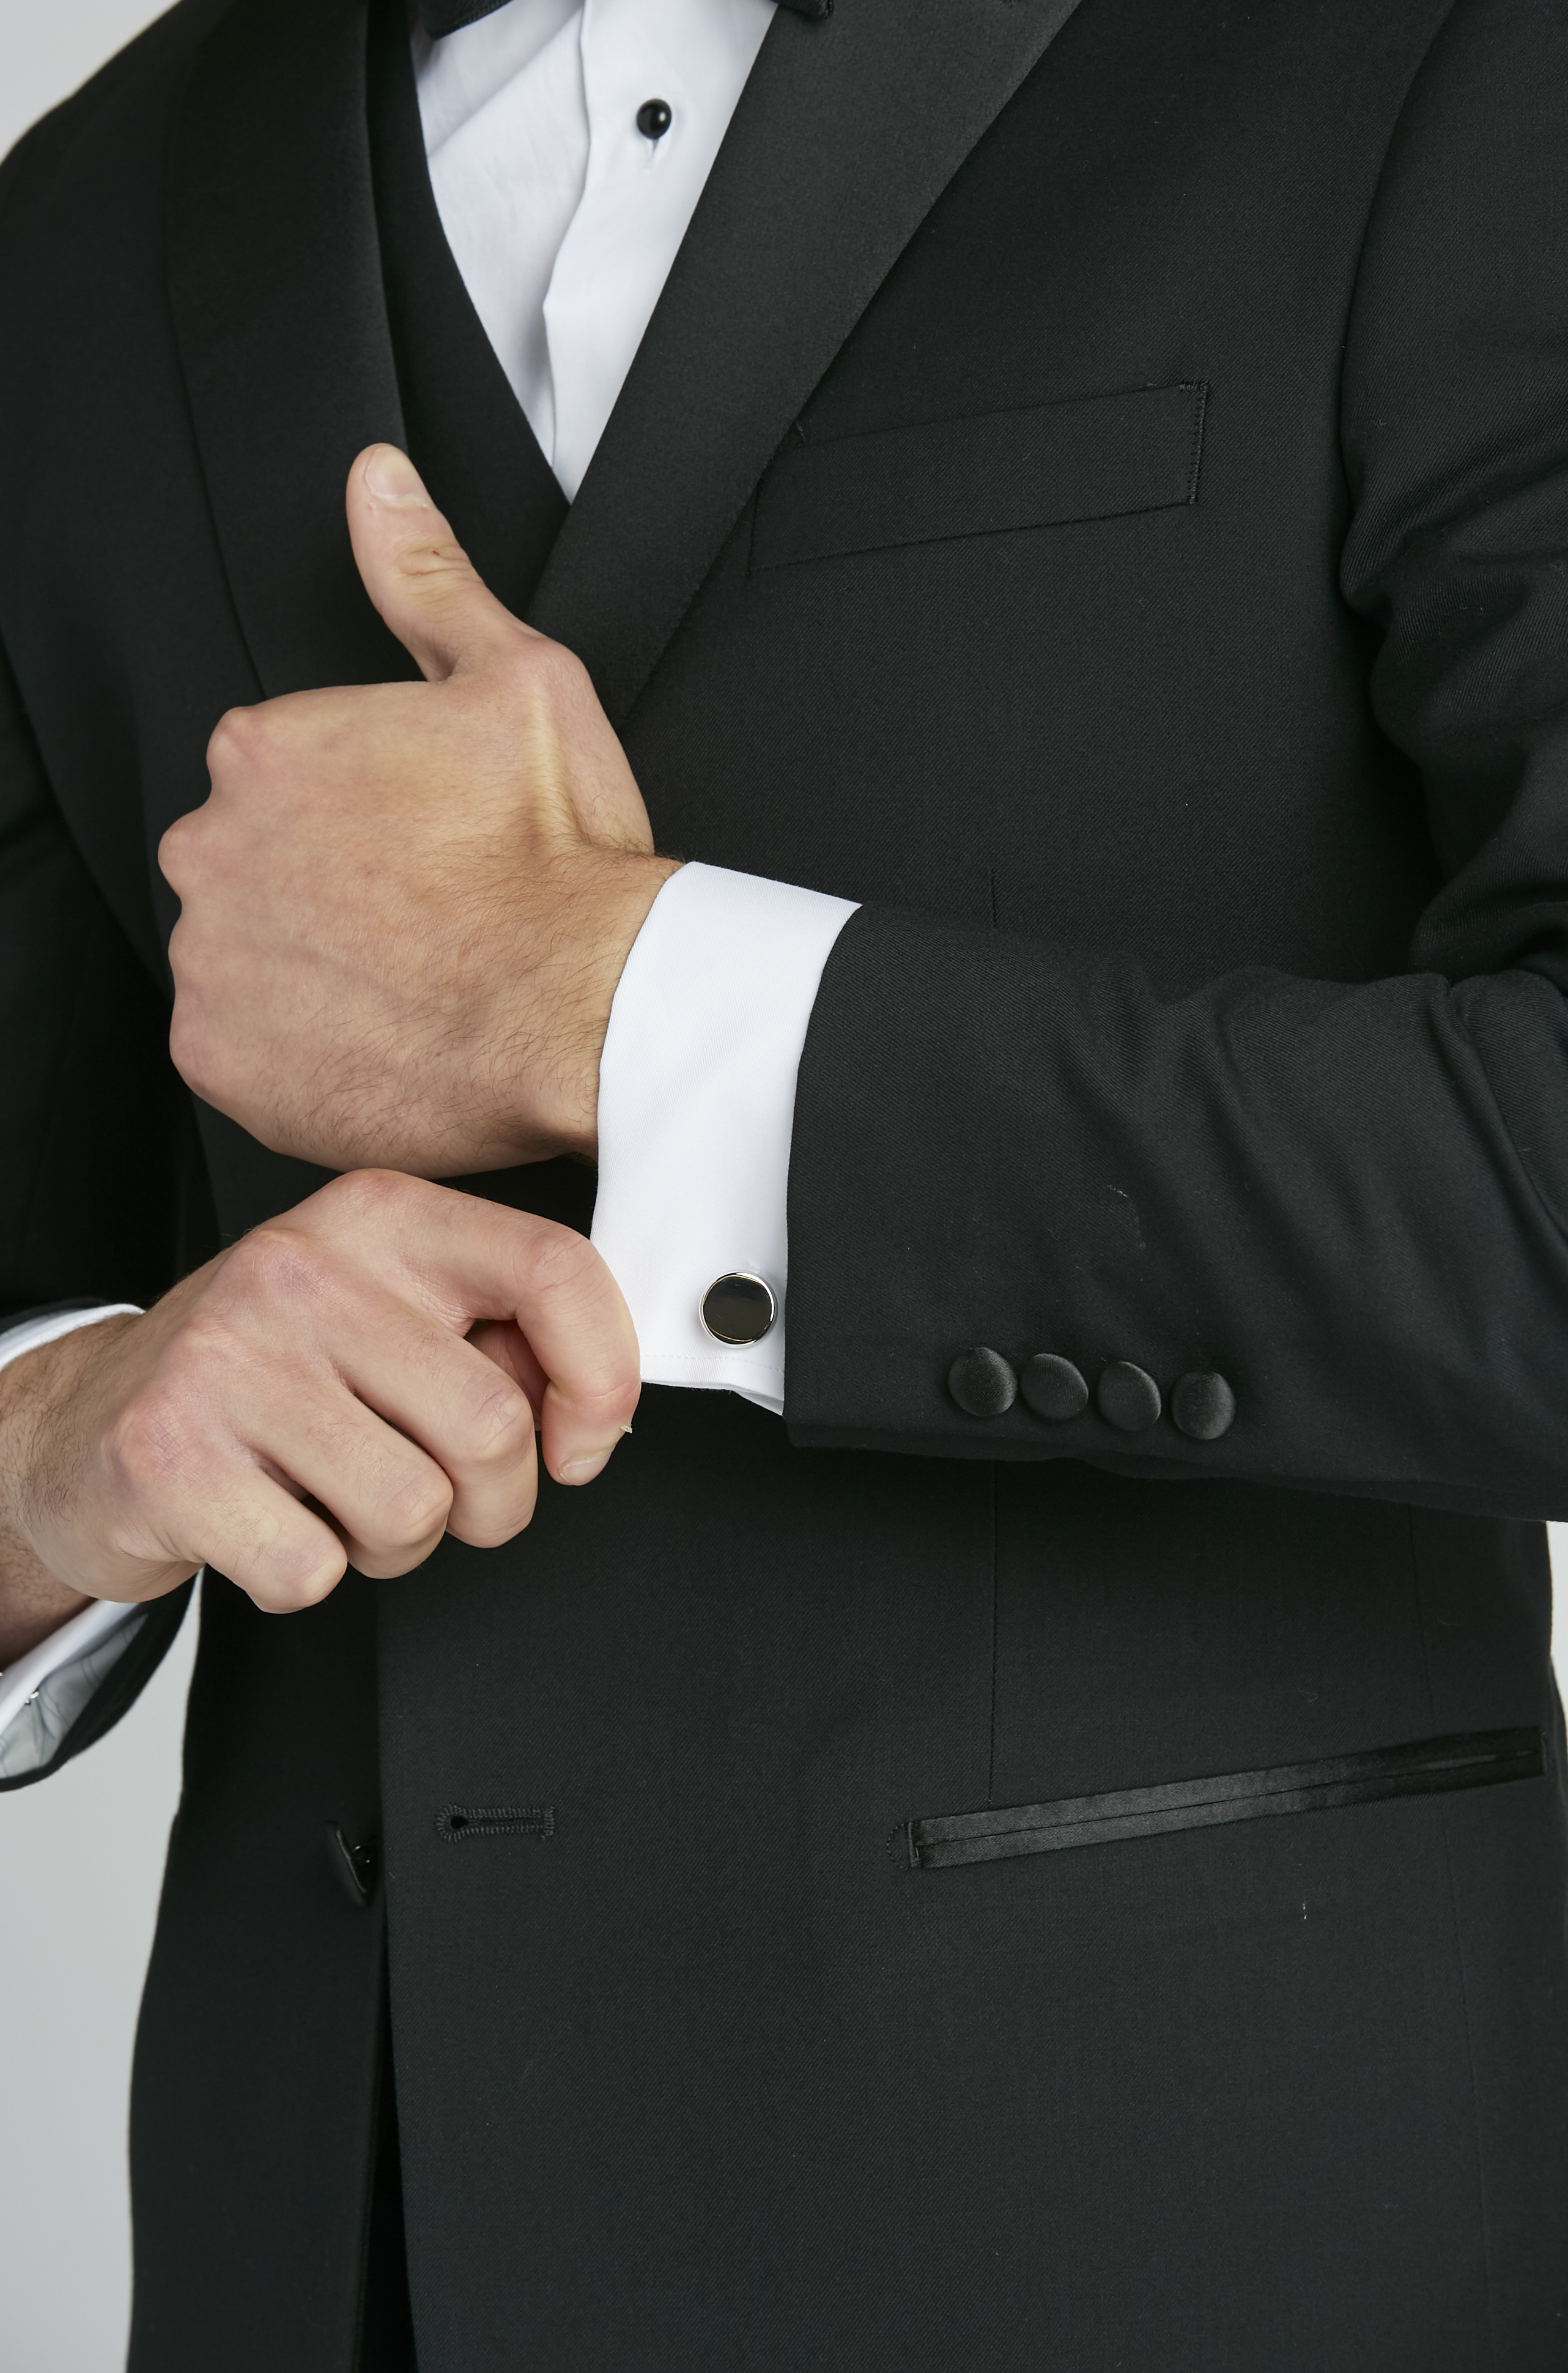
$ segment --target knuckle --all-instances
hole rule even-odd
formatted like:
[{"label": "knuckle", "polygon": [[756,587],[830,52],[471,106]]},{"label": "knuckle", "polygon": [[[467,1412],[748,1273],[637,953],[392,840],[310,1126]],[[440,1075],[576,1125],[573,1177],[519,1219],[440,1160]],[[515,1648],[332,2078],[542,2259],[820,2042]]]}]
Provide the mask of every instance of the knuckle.
[{"label": "knuckle", "polygon": [[206,1035],[196,1020],[187,998],[181,995],[178,987],[170,1023],[169,1040],[170,1059],[186,1084],[198,1093],[205,1093],[207,1081],[207,1047]]},{"label": "knuckle", "polygon": [[607,1280],[609,1273],[589,1238],[553,1222],[535,1222],[521,1248],[522,1264],[527,1282],[535,1291],[545,1294],[567,1292],[598,1282],[596,1273],[602,1270]]},{"label": "knuckle", "polygon": [[279,1559],[270,1572],[248,1585],[248,1594],[262,1611],[281,1614],[298,1613],[322,1602],[336,1586],[345,1570],[346,1559],[341,1550],[316,1550],[294,1557]]},{"label": "knuckle", "polygon": [[222,1107],[231,1083],[223,1058],[222,1039],[213,1031],[189,990],[177,993],[170,1022],[169,1041],[170,1060],[186,1085],[210,1104]]},{"label": "knuckle", "polygon": [[231,707],[220,717],[209,739],[206,753],[207,770],[215,784],[256,762],[268,739],[268,721],[264,706]]},{"label": "knuckle", "polygon": [[527,1528],[532,1519],[537,1502],[537,1485],[532,1475],[525,1489],[521,1490],[512,1503],[504,1509],[464,1510],[451,1520],[448,1529],[466,1545],[477,1549],[497,1549]]},{"label": "knuckle", "polygon": [[222,890],[225,877],[227,836],[209,802],[176,820],[166,831],[158,846],[158,867],[181,901],[184,913],[201,906]]},{"label": "knuckle", "polygon": [[535,1432],[532,1405],[520,1387],[505,1385],[486,1390],[470,1417],[473,1463],[486,1469],[503,1469],[527,1457]]},{"label": "knuckle", "polygon": [[576,1388],[572,1394],[573,1405],[580,1413],[595,1415],[608,1424],[623,1425],[630,1421],[639,1397],[640,1379],[637,1367],[616,1362],[614,1367],[601,1370],[601,1380],[596,1385]]},{"label": "knuckle", "polygon": [[466,1546],[482,1549],[500,1548],[528,1527],[534,1513],[534,1501],[531,1496],[525,1505],[521,1505],[507,1516],[468,1521],[460,1528],[454,1525],[451,1529]]},{"label": "knuckle", "polygon": [[240,1366],[244,1356],[241,1342],[228,1315],[205,1301],[189,1313],[163,1350],[160,1374],[169,1389],[200,1403],[210,1403],[228,1375]]},{"label": "knuckle", "polygon": [[439,522],[442,532],[420,535],[402,546],[396,562],[402,575],[431,593],[440,593],[451,586],[477,582],[476,574],[466,553],[444,521]]},{"label": "knuckle", "polygon": [[519,655],[532,682],[546,694],[554,705],[569,706],[575,703],[589,686],[588,671],[577,654],[560,643],[543,637],[532,637]]},{"label": "knuckle", "polygon": [[367,1167],[345,1174],[332,1181],[320,1193],[320,1201],[335,1218],[355,1226],[382,1230],[403,1223],[430,1191],[426,1182],[394,1171]]},{"label": "knuckle", "polygon": [[299,1310],[318,1307],[327,1286],[326,1267],[321,1249],[302,1232],[274,1222],[255,1229],[232,1248],[224,1266],[228,1282],[241,1297]]},{"label": "knuckle", "polygon": [[193,812],[181,817],[168,827],[159,840],[158,857],[158,867],[171,886],[179,894],[192,879],[199,831]]},{"label": "knuckle", "polygon": [[103,1454],[110,1471],[132,1498],[140,1500],[155,1494],[185,1470],[191,1448],[192,1426],[181,1396],[165,1385],[154,1384],[135,1397],[111,1420],[103,1439]]},{"label": "knuckle", "polygon": [[443,1474],[415,1471],[392,1478],[381,1497],[380,1531],[384,1547],[400,1549],[414,1549],[443,1532],[451,1504],[451,1486]]}]

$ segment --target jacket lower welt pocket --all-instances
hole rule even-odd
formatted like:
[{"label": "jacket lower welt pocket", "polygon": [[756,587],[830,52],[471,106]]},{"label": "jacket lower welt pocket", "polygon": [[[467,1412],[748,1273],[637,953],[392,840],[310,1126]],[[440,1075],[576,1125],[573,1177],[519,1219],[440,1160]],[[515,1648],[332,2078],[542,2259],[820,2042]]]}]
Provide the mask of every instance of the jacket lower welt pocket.
[{"label": "jacket lower welt pocket", "polygon": [[1447,1793],[1542,1776],[1544,1743],[1539,1728],[1529,1727],[1433,1739],[1316,1760],[964,1814],[919,1818],[907,1824],[909,1867],[927,1872],[959,1864],[1103,1844],[1185,1829],[1360,1806],[1409,1796]]}]

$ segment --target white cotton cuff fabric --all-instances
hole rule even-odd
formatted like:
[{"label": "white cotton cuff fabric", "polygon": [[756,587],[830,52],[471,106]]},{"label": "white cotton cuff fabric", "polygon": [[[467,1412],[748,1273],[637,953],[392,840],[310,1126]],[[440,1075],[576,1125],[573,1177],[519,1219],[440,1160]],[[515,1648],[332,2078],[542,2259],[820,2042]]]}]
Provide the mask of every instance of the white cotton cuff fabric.
[{"label": "white cotton cuff fabric", "polygon": [[[89,1698],[128,1646],[146,1612],[140,1606],[94,1601],[0,1674],[0,1779],[18,1778],[48,1762]],[[0,1370],[23,1354],[111,1316],[140,1314],[137,1305],[115,1304],[56,1314],[22,1322],[0,1335]]]},{"label": "white cotton cuff fabric", "polygon": [[0,1780],[18,1779],[48,1763],[105,1677],[119,1662],[145,1620],[146,1607],[94,1601],[28,1655],[17,1660],[0,1678]]},{"label": "white cotton cuff fabric", "polygon": [[[779,1415],[784,1407],[789,1163],[797,1072],[823,968],[854,903],[761,878],[692,862],[664,883],[633,946],[615,995],[601,1065],[598,1114],[599,1187],[591,1238],[620,1284],[637,1328],[644,1382],[731,1390]],[[725,1347],[706,1333],[698,1311],[704,1294],[717,1279],[738,1270],[765,1278],[778,1309],[769,1334],[753,1346]]]}]

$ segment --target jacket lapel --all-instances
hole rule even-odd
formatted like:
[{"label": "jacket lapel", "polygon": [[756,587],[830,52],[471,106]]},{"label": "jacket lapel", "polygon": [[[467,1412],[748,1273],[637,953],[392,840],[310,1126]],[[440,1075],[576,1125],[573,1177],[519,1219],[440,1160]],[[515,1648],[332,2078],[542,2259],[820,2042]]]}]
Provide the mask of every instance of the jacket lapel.
[{"label": "jacket lapel", "polygon": [[[929,208],[1077,6],[1077,0],[847,0],[818,21],[779,8],[596,456],[552,552],[530,618],[584,657],[613,719],[623,721],[793,419]],[[194,425],[231,593],[263,693],[409,674],[411,663],[375,615],[357,579],[344,520],[343,487],[353,455],[375,438],[406,443],[381,277],[366,115],[365,0],[238,0],[198,52],[170,158],[170,296]]]},{"label": "jacket lapel", "polygon": [[344,487],[353,456],[373,438],[404,443],[404,424],[382,293],[366,123],[364,0],[238,0],[198,51],[181,111],[170,163],[168,261],[170,300],[199,450],[232,596],[263,693],[410,674],[411,663],[375,614],[357,578],[345,521]]},{"label": "jacket lapel", "polygon": [[778,9],[602,442],[556,543],[529,617],[586,660],[612,719],[622,724],[788,428],[892,265],[953,175],[1072,13],[1078,0],[846,0],[818,22]]}]

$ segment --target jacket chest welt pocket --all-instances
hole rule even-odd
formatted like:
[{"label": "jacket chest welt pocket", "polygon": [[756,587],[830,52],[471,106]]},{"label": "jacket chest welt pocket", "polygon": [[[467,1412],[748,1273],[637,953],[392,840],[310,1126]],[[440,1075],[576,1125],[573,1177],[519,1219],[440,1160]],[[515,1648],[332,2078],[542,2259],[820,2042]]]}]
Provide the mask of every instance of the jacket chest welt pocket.
[{"label": "jacket chest welt pocket", "polygon": [[778,456],[760,486],[750,555],[754,572],[810,560],[910,544],[1100,519],[1192,504],[1197,497],[1207,389],[1198,383],[1145,389],[813,441],[805,434]]}]

